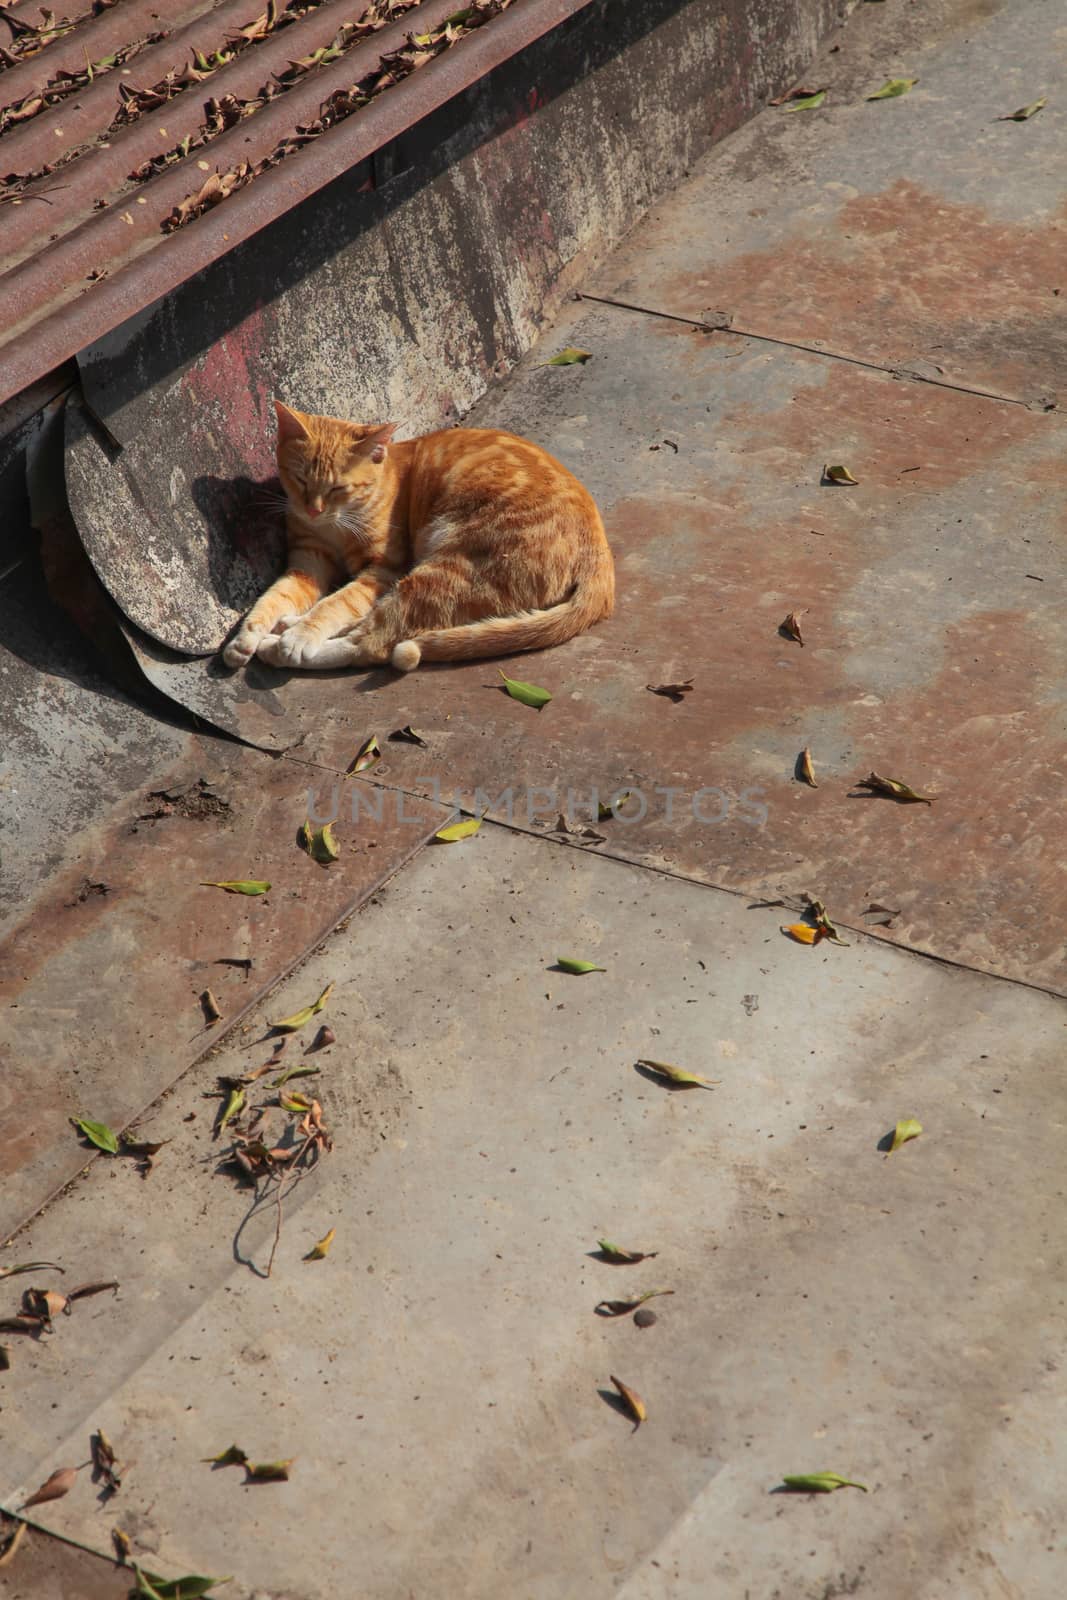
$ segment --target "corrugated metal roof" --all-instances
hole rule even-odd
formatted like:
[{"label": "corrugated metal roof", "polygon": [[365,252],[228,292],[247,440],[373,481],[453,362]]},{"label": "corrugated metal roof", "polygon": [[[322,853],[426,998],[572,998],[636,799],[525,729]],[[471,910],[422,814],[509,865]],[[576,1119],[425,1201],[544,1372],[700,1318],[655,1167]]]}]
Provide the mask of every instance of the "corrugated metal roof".
[{"label": "corrugated metal roof", "polygon": [[0,400],[18,391],[353,165],[590,0],[469,0],[315,0],[166,0],[71,0],[57,13],[20,0],[0,11]]}]

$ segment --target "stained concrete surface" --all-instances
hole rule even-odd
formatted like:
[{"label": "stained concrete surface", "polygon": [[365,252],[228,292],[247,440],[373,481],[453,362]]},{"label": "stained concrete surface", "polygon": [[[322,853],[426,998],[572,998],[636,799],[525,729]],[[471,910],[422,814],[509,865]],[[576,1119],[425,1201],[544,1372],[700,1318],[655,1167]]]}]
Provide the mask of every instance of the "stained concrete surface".
[{"label": "stained concrete surface", "polygon": [[[1056,4],[971,0],[915,6],[866,5],[851,25],[821,49],[802,80],[828,90],[826,102],[812,111],[769,110],[731,138],[674,198],[667,198],[589,287],[673,313],[700,317],[708,308],[732,314],[736,327],[883,365],[917,367],[928,375],[1036,402],[1067,387],[1067,281],[1064,277],[1064,139],[1067,132],[1067,19]],[[908,95],[872,104],[866,97],[897,76],[919,79]],[[1048,104],[1027,122],[997,120],[1044,96]]]},{"label": "stained concrete surface", "polygon": [[[486,825],[471,842],[425,852],[278,992],[241,1038],[183,1081],[152,1122],[153,1136],[172,1138],[151,1178],[100,1164],[18,1239],[17,1256],[58,1260],[75,1276],[117,1276],[121,1293],[81,1303],[43,1346],[20,1341],[5,1416],[7,1493],[85,1455],[90,1430],[102,1425],[129,1466],[119,1498],[103,1505],[87,1481],[39,1520],[99,1549],[117,1522],[160,1570],[236,1574],[232,1592],[291,1597],[563,1594],[820,1596],[835,1591],[934,1598],[1058,1594],[1065,1551],[1060,1502],[1063,1313],[1061,1003],[859,939],[849,948],[802,949],[779,936],[779,912]],[[258,1065],[263,1019],[302,1004],[329,981],[336,986],[327,1014],[337,1036],[314,1080],[336,1147],[288,1204],[272,1279],[234,1261],[234,1237],[249,1200],[215,1169],[208,1129],[214,1075]],[[289,1484],[243,1487],[240,1472],[202,1463],[235,1441],[257,1458],[297,1457]],[[774,1494],[783,1472],[839,1470],[870,1486],[817,1501]],[[594,1315],[597,1302],[650,1288],[672,1289],[651,1329]],[[676,1061],[720,1081],[713,1090],[669,1091],[634,1070],[640,1056]],[[642,1393],[650,1416],[637,1434],[601,1395],[613,1373]],[[660,1253],[641,1267],[610,1267],[590,1258],[599,1237]],[[238,1244],[262,1269],[275,1227],[270,1205]],[[887,1159],[878,1142],[902,1115],[921,1119],[923,1136]],[[552,970],[557,954],[579,955],[608,969],[580,979]],[[330,1226],[338,1235],[325,1262],[301,1259]]]},{"label": "stained concrete surface", "polygon": [[[818,892],[845,925],[862,928],[871,902],[898,911],[879,937],[1063,993],[1067,974],[1059,908],[1067,885],[1058,845],[1067,754],[1065,413],[1013,400],[1055,386],[1062,313],[1057,293],[1065,194],[1055,98],[1067,64],[1048,9],[945,4],[937,8],[866,7],[811,69],[831,90],[825,107],[801,114],[768,107],[643,221],[588,287],[598,295],[641,302],[646,314],[586,301],[567,307],[549,334],[466,420],[532,435],[574,469],[597,495],[618,558],[617,616],[563,649],[498,664],[553,691],[553,704],[536,720],[502,694],[494,664],[468,663],[414,675],[269,675],[290,723],[308,729],[303,753],[340,774],[350,758],[353,707],[369,731],[411,723],[428,734],[429,751],[391,747],[383,783],[471,806],[543,830],[574,795],[639,790],[648,815],[608,829],[611,854],[737,891],[773,895]],[[904,779],[935,803],[914,808],[864,796],[855,784],[872,770]],[[915,58],[919,85],[897,101],[869,104],[862,95]],[[1027,124],[993,123],[1002,94],[1011,111],[1031,81],[1051,103]],[[670,319],[714,306],[734,312],[744,332],[712,332]],[[693,678],[694,692],[678,707],[649,695],[646,685]],[[545,357],[566,344],[592,352],[586,366],[544,367]],[[819,482],[826,462],[846,463],[860,482],[847,490]],[[782,640],[778,624],[792,610],[801,612],[805,646]],[[796,783],[796,760],[810,746],[820,788]],[[939,381],[902,381],[886,369],[902,363]]]},{"label": "stained concrete surface", "polygon": [[[479,410],[478,419],[536,436],[584,477],[602,502],[619,569],[617,616],[564,649],[502,663],[504,671],[545,685],[556,697],[535,720],[506,698],[484,664],[387,683],[373,673],[354,687],[369,726],[402,718],[428,731],[432,749],[391,752],[391,785],[432,774],[442,795],[478,809],[503,794],[494,814],[546,828],[573,790],[579,809],[591,792],[638,791],[626,819],[607,826],[607,851],[743,893],[818,893],[853,928],[873,901],[899,911],[885,937],[947,958],[1064,992],[1067,976],[1058,907],[1066,886],[1058,848],[1067,729],[1063,426],[1059,418],[728,335],[700,333],[657,318],[583,304],[557,324],[551,348],[570,343],[595,352],[585,369],[539,370],[545,346]],[[309,753],[339,769],[349,745],[330,728],[337,686],[292,678],[283,695],[306,711]],[[901,777],[935,802],[915,807],[865,797],[856,784],[872,771]],[[854,490],[819,487],[824,461],[850,461],[861,483]],[[692,678],[693,692],[677,706],[645,687]],[[778,626],[791,610],[801,612],[804,646],[782,639]],[[811,747],[819,789],[796,782],[796,761]]]},{"label": "stained concrete surface", "polygon": [[[411,804],[427,759],[458,787],[504,779],[714,783],[752,775],[771,792],[764,824],[646,821],[643,833],[606,826],[613,861],[488,823],[466,844],[423,852],[153,1108],[151,1136],[173,1137],[148,1180],[125,1162],[97,1161],[4,1250],[3,1260],[57,1259],[72,1281],[117,1276],[121,1292],[82,1302],[40,1343],[13,1335],[3,1395],[4,1505],[59,1466],[86,1460],[89,1430],[102,1424],[130,1465],[118,1501],[101,1506],[86,1474],[39,1522],[104,1551],[118,1522],[151,1567],[235,1575],[225,1594],[307,1600],[340,1592],[387,1600],[423,1593],[693,1597],[1051,1600],[1062,1588],[1062,1002],[1025,985],[1059,986],[1057,808],[1063,674],[1057,622],[1063,560],[1059,414],[858,371],[834,354],[775,350],[757,335],[694,333],[656,317],[579,304],[474,418],[528,431],[574,463],[615,513],[625,605],[615,623],[522,669],[567,685],[542,716],[502,699],[482,667],[329,684],[347,723],[313,720],[301,776],[328,788],[362,732],[428,717],[429,752],[390,747],[381,777],[384,811]],[[262,1278],[276,1220],[221,1174],[209,1132],[215,1074],[259,1064],[263,1021],[302,1004],[335,980],[320,1089],[336,1149],[287,1199],[275,1274]],[[843,37],[846,73],[910,71],[905,49],[923,48],[922,83],[966,84],[1003,67],[1005,110],[1052,82],[1056,35],[1032,5],[865,6]],[[662,286],[667,244],[678,243],[683,276],[721,249],[714,174],[740,148],[730,140],[591,287],[621,294],[642,262]],[[794,946],[778,932],[784,908],[751,908],[745,888],[820,892],[857,923],[862,890],[905,911],[888,936],[986,968],[986,976],[851,932],[849,948]],[[904,778],[946,785],[933,809],[844,800],[837,785],[886,751]],[[1061,203],[1046,160],[989,178],[1035,251],[1041,216]],[[947,190],[958,102],[915,97],[867,111],[915,112]],[[254,1488],[200,1460],[236,1440],[258,1458],[297,1456],[291,1482]],[[981,339],[955,343],[962,383],[1012,394],[1019,366]],[[633,1288],[672,1287],[649,1331],[594,1316],[595,1303]],[[765,113],[750,130],[749,210],[782,203]],[[723,1081],[714,1090],[664,1091],[633,1070],[638,1055],[674,1060]],[[870,1485],[811,1500],[774,1493],[782,1473],[829,1468]],[[683,669],[697,651],[709,696],[674,708],[640,688]],[[1011,318],[1019,284],[993,262],[970,321]],[[861,491],[818,491],[809,472],[835,451],[859,451]],[[600,1394],[613,1372],[646,1397],[650,1418],[636,1434]],[[588,1257],[598,1236],[660,1253],[644,1267],[610,1269]],[[815,597],[804,654],[772,636],[778,615]],[[784,777],[811,728],[823,785],[815,792]],[[887,1159],[877,1144],[900,1116],[920,1118],[923,1136]],[[553,348],[589,338],[586,369],[538,369]],[[167,993],[189,986],[202,953],[178,903],[185,962]],[[795,235],[759,267],[788,297]],[[549,969],[560,953],[601,961],[608,972],[576,980]],[[290,819],[273,790],[248,803],[249,826]],[[883,249],[884,305],[915,304]],[[963,260],[958,228],[918,284]],[[787,121],[810,162],[820,139],[799,114]],[[848,159],[875,169],[850,110]],[[337,832],[361,856],[374,834],[345,820]],[[301,1259],[330,1225],[339,1231],[326,1262]],[[709,590],[705,630],[677,622]],[[202,846],[184,833],[174,859],[197,867]],[[862,357],[885,365],[896,346],[869,343]]]},{"label": "stained concrete surface", "polygon": [[[0,990],[5,1021],[0,1052],[0,1237],[5,1237],[81,1170],[91,1153],[70,1128],[72,1115],[124,1127],[213,1045],[218,1028],[229,1026],[448,819],[445,808],[412,798],[366,822],[356,838],[345,838],[343,859],[327,869],[296,844],[316,779],[311,767],[185,734],[179,760],[149,776],[154,748],[140,749],[126,727],[121,745],[128,793],[77,831],[77,854],[8,931]],[[245,878],[270,883],[269,892],[253,897],[205,886]],[[208,1022],[201,996],[213,994],[223,1021]]]}]

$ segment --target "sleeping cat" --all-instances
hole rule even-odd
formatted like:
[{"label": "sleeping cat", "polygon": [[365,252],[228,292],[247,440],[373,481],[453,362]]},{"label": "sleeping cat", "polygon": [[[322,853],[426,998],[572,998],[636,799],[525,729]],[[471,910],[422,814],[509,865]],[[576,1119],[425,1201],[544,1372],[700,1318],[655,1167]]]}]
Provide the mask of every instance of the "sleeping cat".
[{"label": "sleeping cat", "polygon": [[422,660],[466,659],[537,649],[562,643],[612,613],[615,571],[600,516],[591,495],[563,466],[532,442],[495,430],[451,429],[395,444],[395,424],[364,425],[299,413],[276,401],[278,467],[288,504],[289,568],[251,609],[222,655],[229,666],[242,666],[254,656],[280,667],[317,669],[390,663],[409,672]]}]

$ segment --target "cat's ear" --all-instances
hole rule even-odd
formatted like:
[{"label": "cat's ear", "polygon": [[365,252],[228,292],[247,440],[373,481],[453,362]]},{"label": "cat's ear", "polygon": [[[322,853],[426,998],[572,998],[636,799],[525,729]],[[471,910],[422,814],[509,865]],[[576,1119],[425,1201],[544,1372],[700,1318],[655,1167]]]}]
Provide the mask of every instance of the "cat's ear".
[{"label": "cat's ear", "polygon": [[276,398],[274,402],[278,426],[278,444],[282,445],[292,440],[306,440],[309,436],[305,422],[301,415],[288,407]]},{"label": "cat's ear", "polygon": [[400,424],[394,423],[388,423],[370,429],[364,436],[361,442],[362,448],[369,451],[370,460],[375,463],[381,463],[385,459],[387,452],[387,446],[392,440],[394,434]]}]

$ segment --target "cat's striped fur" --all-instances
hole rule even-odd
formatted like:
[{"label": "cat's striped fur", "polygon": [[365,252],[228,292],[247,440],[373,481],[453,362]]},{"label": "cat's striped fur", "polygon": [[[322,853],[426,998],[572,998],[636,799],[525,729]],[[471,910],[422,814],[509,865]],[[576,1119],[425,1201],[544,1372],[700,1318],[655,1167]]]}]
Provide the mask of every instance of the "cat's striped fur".
[{"label": "cat's striped fur", "polygon": [[288,504],[289,569],[256,603],[223,653],[228,665],[241,666],[255,655],[277,666],[318,669],[391,663],[405,672],[424,660],[466,659],[543,648],[561,643],[612,613],[615,571],[599,513],[590,493],[558,462],[530,441],[497,430],[451,429],[396,444],[393,424],[367,426],[296,412],[278,401],[278,467]]}]

